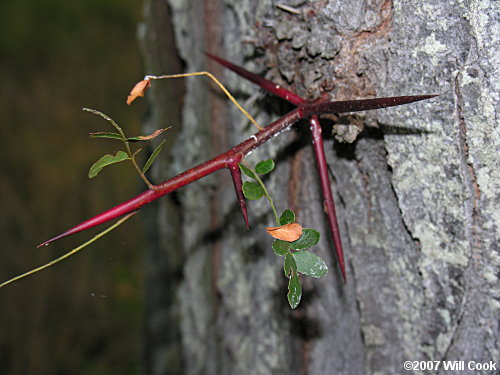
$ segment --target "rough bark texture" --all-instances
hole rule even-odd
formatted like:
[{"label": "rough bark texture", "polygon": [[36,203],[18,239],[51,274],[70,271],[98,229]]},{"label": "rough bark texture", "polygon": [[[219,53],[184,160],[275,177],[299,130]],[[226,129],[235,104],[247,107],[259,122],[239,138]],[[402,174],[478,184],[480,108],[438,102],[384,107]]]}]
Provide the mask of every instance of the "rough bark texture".
[{"label": "rough bark texture", "polygon": [[[249,202],[251,230],[247,232],[236,202],[228,174],[220,172],[187,187],[159,207],[151,250],[153,258],[150,308],[147,319],[150,334],[164,338],[159,347],[150,346],[156,355],[145,357],[147,374],[402,374],[404,360],[458,360],[499,363],[499,197],[499,89],[498,2],[401,1],[359,0],[287,1],[299,14],[284,10],[269,0],[169,0],[178,52],[188,72],[208,70],[224,80],[263,125],[289,110],[276,99],[264,95],[256,88],[208,61],[203,54],[204,49],[240,64],[312,99],[325,91],[337,99],[439,93],[441,97],[426,102],[334,120],[363,123],[365,128],[354,144],[336,143],[330,135],[333,120],[324,120],[326,143],[348,268],[348,283],[344,285],[338,272],[324,216],[307,126],[300,125],[293,131],[279,136],[250,156],[250,163],[270,157],[277,159],[277,168],[265,182],[280,209],[293,208],[302,224],[320,230],[323,239],[314,251],[327,260],[331,271],[324,279],[305,279],[301,307],[291,312],[286,301],[286,280],[263,227],[274,223],[266,202]],[[203,78],[186,79],[181,123],[172,124],[177,127],[168,162],[157,173],[167,178],[224,151],[253,133],[240,114]],[[145,8],[157,10],[147,14],[142,36],[149,74],[175,73],[161,51],[167,9],[165,0],[148,0]],[[151,97],[155,127],[174,119],[164,109],[166,98],[159,87]],[[169,266],[158,267],[160,258]]]},{"label": "rough bark texture", "polygon": [[[180,344],[181,335],[179,330],[175,328],[180,322],[180,318],[176,295],[181,279],[184,256],[183,251],[176,251],[183,246],[180,234],[181,212],[177,207],[176,195],[172,194],[146,208],[145,231],[149,245],[146,255],[146,307],[144,325],[143,356],[143,374],[163,374],[180,373],[182,366],[182,352]],[[139,36],[145,59],[145,68],[148,73],[169,72],[178,72],[183,68],[176,50],[169,8],[164,1],[146,1],[144,11],[146,22],[139,26]],[[144,126],[147,131],[181,123],[181,114],[182,96],[184,92],[184,82],[180,80],[172,80],[167,84],[161,83],[150,88],[154,101]],[[159,169],[167,169],[174,157],[166,152],[153,170],[156,182],[163,177],[158,174]],[[180,130],[180,126],[172,126],[167,142],[166,148],[172,147]]]}]

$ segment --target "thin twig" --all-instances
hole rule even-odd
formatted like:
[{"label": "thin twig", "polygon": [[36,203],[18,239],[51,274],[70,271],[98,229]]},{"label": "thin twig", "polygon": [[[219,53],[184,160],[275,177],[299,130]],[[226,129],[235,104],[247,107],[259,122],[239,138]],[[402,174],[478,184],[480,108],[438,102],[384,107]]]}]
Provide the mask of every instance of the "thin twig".
[{"label": "thin twig", "polygon": [[300,15],[300,10],[296,9],[284,4],[279,3],[275,5],[277,6],[276,7],[282,10],[289,12],[293,14]]},{"label": "thin twig", "polygon": [[157,76],[149,75],[145,76],[146,80],[154,79],[158,80],[159,79],[182,78],[186,77],[195,76],[205,75],[212,79],[219,87],[224,93],[251,122],[256,126],[259,131],[262,131],[263,129],[256,121],[238,102],[229,92],[221,82],[214,76],[211,73],[204,71],[200,72],[188,73],[181,74],[165,75]]}]

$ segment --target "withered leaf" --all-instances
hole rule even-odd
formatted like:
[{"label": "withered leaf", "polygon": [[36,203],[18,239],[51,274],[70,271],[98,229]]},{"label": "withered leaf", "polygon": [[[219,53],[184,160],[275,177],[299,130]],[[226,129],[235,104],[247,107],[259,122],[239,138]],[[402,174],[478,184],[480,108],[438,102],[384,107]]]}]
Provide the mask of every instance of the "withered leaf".
[{"label": "withered leaf", "polygon": [[129,105],[138,97],[144,97],[145,91],[149,88],[151,84],[149,79],[145,79],[138,82],[133,88],[128,95],[126,103]]},{"label": "withered leaf", "polygon": [[128,141],[147,141],[155,139],[157,137],[166,131],[170,130],[172,128],[170,127],[166,127],[168,128],[164,128],[156,130],[155,132],[148,135],[143,136],[139,136],[127,138]]},{"label": "withered leaf", "polygon": [[302,236],[302,226],[297,223],[292,223],[277,227],[267,227],[266,230],[272,237],[285,241],[290,242],[296,241],[298,239]]}]

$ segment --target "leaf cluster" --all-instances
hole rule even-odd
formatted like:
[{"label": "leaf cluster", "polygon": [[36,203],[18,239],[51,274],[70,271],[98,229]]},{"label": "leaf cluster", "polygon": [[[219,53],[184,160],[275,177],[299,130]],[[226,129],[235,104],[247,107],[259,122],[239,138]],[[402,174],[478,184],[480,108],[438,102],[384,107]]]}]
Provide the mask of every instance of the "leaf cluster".
[{"label": "leaf cluster", "polygon": [[[239,165],[243,173],[249,177],[258,181],[259,175],[263,175],[267,174],[273,170],[275,166],[273,159],[270,159],[259,162],[255,167],[255,171],[243,164]],[[246,198],[250,200],[257,200],[261,198],[265,195],[265,190],[260,183],[256,182],[246,181],[243,185],[243,192]]]},{"label": "leaf cluster", "polygon": [[[307,228],[303,228],[302,235],[300,238],[292,242],[285,241],[278,239],[274,240],[272,247],[275,253],[280,256],[284,257],[284,270],[285,276],[289,278],[288,289],[288,300],[292,309],[297,307],[301,299],[302,291],[299,273],[317,278],[324,276],[328,273],[328,268],[324,260],[312,252],[305,250],[312,247],[318,243],[320,239],[320,233],[313,229]],[[279,221],[279,225],[286,225],[295,222],[295,215],[292,210],[288,209],[281,214]]]},{"label": "leaf cluster", "polygon": [[140,153],[143,149],[143,146],[132,153],[130,143],[141,142],[150,142],[166,131],[171,127],[156,130],[154,133],[147,135],[131,137],[126,137],[124,132],[120,126],[111,118],[103,113],[92,109],[84,108],[84,110],[100,116],[110,122],[118,132],[95,132],[90,134],[90,138],[104,138],[118,140],[122,141],[125,147],[125,151],[118,151],[115,155],[107,154],[102,157],[92,165],[88,173],[88,178],[94,178],[107,166],[118,163],[123,161],[130,160],[138,172],[140,176],[150,188],[154,188],[154,186],[147,178],[145,174],[149,169],[158,156],[165,144],[166,140],[163,140],[154,150],[147,160],[143,167],[139,168],[135,159],[136,155]]},{"label": "leaf cluster", "polygon": [[[320,233],[314,229],[306,228],[302,228],[296,221],[296,214],[290,209],[286,209],[278,218],[273,201],[260,177],[268,173],[274,169],[275,163],[271,158],[257,163],[254,169],[247,164],[240,163],[240,168],[244,174],[255,181],[247,181],[243,183],[243,192],[246,198],[252,200],[257,200],[266,196],[276,217],[276,221],[279,227],[273,228],[267,228],[269,233],[276,238],[272,244],[272,248],[276,255],[283,257],[284,264],[283,267],[285,276],[289,279],[287,296],[289,304],[292,309],[296,308],[300,302],[302,294],[302,289],[299,274],[310,276],[318,278],[326,275],[329,270],[324,260],[315,254],[306,250],[312,247],[318,243],[320,239]],[[291,241],[285,239],[290,237],[289,231],[296,232],[296,226],[300,227],[301,233],[297,236],[292,235],[295,240]],[[280,234],[275,234],[276,230],[279,230]]]}]

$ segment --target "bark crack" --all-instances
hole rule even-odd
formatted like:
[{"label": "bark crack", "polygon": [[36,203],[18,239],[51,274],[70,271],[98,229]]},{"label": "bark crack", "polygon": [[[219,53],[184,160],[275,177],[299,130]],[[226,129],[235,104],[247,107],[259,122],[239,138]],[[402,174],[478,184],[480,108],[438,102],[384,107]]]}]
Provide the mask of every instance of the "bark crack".
[{"label": "bark crack", "polygon": [[474,277],[471,276],[475,263],[476,256],[479,255],[480,245],[478,217],[478,204],[481,194],[475,170],[469,158],[469,147],[467,139],[467,128],[463,113],[463,109],[464,101],[460,86],[462,71],[459,71],[454,80],[455,107],[456,121],[458,124],[458,142],[461,168],[463,181],[468,190],[469,195],[468,204],[466,205],[467,235],[471,250],[471,254],[469,262],[464,271],[464,291],[456,321],[448,344],[443,354],[443,360],[447,358],[449,353],[456,341],[459,333],[466,304]]},{"label": "bark crack", "polygon": [[481,192],[477,180],[476,172],[470,159],[468,142],[467,137],[467,129],[463,113],[463,106],[464,104],[463,95],[460,88],[460,83],[462,72],[460,71],[455,78],[454,82],[455,104],[456,120],[459,126],[458,131],[458,144],[461,158],[460,162],[462,169],[462,176],[469,192],[469,203],[467,207],[468,237],[472,252],[471,260],[475,260],[476,251],[480,249],[480,243],[478,227],[478,204],[481,196]]}]

